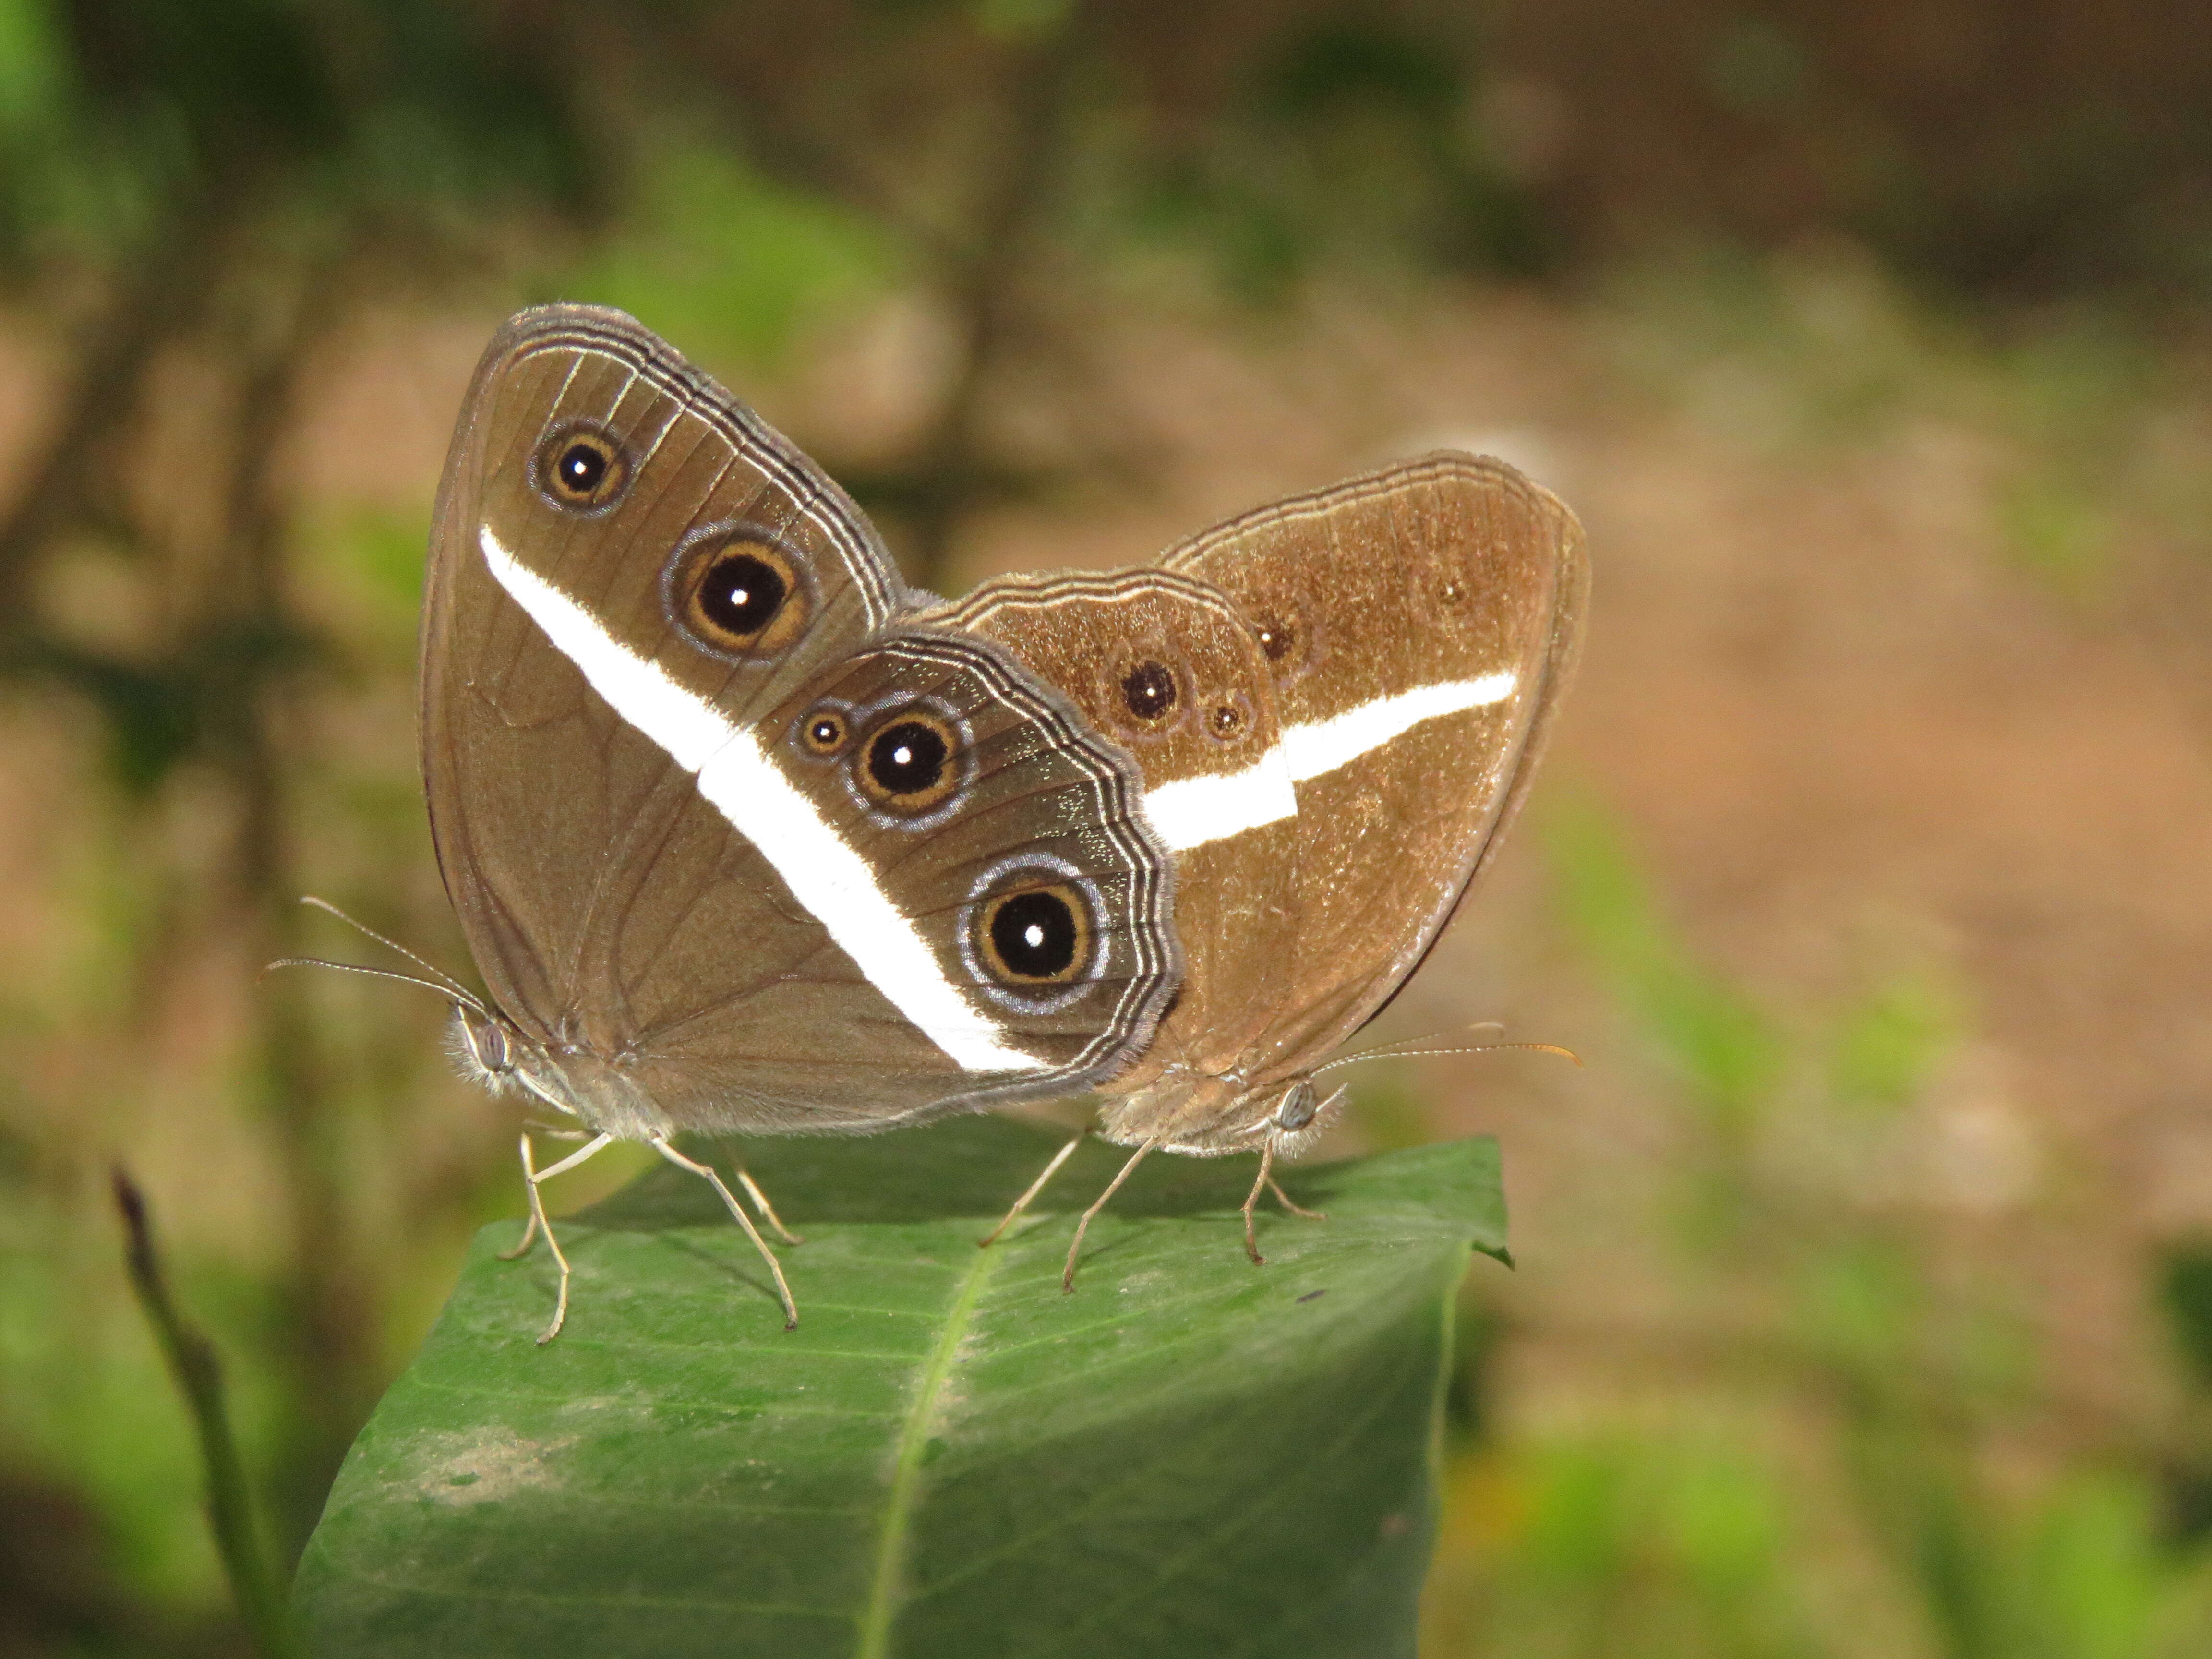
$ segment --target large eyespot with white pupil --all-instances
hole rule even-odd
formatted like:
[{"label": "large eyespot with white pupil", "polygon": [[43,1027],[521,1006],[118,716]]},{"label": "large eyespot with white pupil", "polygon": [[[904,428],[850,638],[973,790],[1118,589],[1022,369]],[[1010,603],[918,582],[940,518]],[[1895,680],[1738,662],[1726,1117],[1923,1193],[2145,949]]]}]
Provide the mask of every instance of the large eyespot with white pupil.
[{"label": "large eyespot with white pupil", "polygon": [[593,515],[611,508],[625,492],[632,471],[626,450],[611,432],[593,422],[570,422],[556,428],[542,440],[532,459],[532,482],[538,495],[558,510],[572,514]]},{"label": "large eyespot with white pupil", "polygon": [[672,619],[696,642],[722,656],[755,658],[774,655],[791,645],[805,624],[813,608],[801,558],[773,532],[762,526],[741,524],[712,526],[689,537],[669,563],[664,580],[664,597]]},{"label": "large eyespot with white pupil", "polygon": [[872,805],[902,818],[914,819],[930,813],[951,798],[963,782],[969,763],[968,749],[958,726],[938,710],[913,704],[879,715],[854,750],[853,774],[862,796]]},{"label": "large eyespot with white pupil", "polygon": [[1091,884],[1057,861],[1031,859],[988,875],[971,901],[963,928],[963,956],[982,988],[1002,1004],[1027,1012],[1048,1012],[1072,1001],[1097,974],[1101,946],[1097,896]]}]

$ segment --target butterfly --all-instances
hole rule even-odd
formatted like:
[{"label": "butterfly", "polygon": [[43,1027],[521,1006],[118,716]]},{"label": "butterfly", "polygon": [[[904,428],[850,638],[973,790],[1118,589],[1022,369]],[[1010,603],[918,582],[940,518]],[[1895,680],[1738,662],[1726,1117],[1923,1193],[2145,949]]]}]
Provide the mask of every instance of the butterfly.
[{"label": "butterfly", "polygon": [[[1493,854],[1524,796],[1578,651],[1588,580],[1583,532],[1567,508],[1503,462],[1443,452],[1246,514],[1172,549],[1151,569],[1005,578],[933,614],[939,620],[1006,644],[1137,759],[1149,819],[1175,857],[1183,987],[1142,1057],[1099,1086],[1098,1135],[1137,1151],[1078,1224],[1062,1280],[1071,1289],[1085,1230],[1121,1183],[1151,1152],[1261,1155],[1243,1214],[1246,1253],[1261,1263],[1252,1216],[1262,1190],[1304,1215],[1272,1179],[1273,1159],[1309,1145],[1345,1097],[1316,1086],[1332,1053],[1386,1006],[1431,947]],[[1017,1218],[1084,1137],[1069,1140],[991,1237]]]},{"label": "butterfly", "polygon": [[[519,313],[489,343],[465,398],[434,509],[421,635],[421,755],[436,858],[486,993],[428,969],[454,1006],[452,1049],[466,1075],[573,1121],[580,1150],[540,1167],[528,1128],[519,1138],[531,1216],[517,1255],[543,1232],[561,1274],[547,1341],[566,1320],[571,1270],[544,1214],[543,1182],[625,1139],[708,1181],[775,1275],[788,1326],[798,1316],[775,1254],[721,1175],[676,1146],[678,1134],[870,1133],[1028,1100],[1092,1096],[1105,1136],[1147,1152],[1261,1152],[1263,1173],[1327,1115],[1313,1079],[1328,1053],[1385,1002],[1434,940],[1517,805],[1573,657],[1583,580],[1581,534],[1564,507],[1500,463],[1440,454],[1249,515],[1184,544],[1149,570],[994,581],[953,605],[906,586],[865,514],[808,458],[639,323],[602,307],[556,304]],[[763,1223],[795,1243],[742,1165],[738,1182]]]}]

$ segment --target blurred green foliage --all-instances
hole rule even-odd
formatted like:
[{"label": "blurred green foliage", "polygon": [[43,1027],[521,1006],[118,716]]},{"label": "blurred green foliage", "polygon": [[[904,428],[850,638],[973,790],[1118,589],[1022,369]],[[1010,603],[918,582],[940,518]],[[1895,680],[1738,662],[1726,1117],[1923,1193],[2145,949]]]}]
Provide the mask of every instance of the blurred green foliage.
[{"label": "blurred green foliage", "polygon": [[[1692,1224],[1675,1232],[1682,1284],[1701,1289],[1680,1325],[1694,1346],[1651,1349],[1635,1431],[1554,1425],[1499,1438],[1479,1413],[1495,1344],[1468,1347],[1449,1525],[1431,1598],[1430,1637],[1437,1652],[1531,1655],[1832,1655],[1907,1651],[1959,1659],[2179,1659],[2212,1643],[2212,1543],[2161,1514],[2158,1474],[2112,1452],[2021,1487],[1993,1455],[2031,1430],[2040,1411],[2027,1331],[1996,1286],[1955,1281],[1932,1217],[1884,1192],[1865,1115],[1923,1111],[1966,1017],[1955,997],[1918,972],[1882,979],[1792,1041],[1746,988],[1700,963],[1673,928],[1610,817],[1588,799],[1552,810],[1543,826],[1564,921],[1620,990],[1623,1011],[1665,1061],[1685,1122],[1709,1138],[1703,1150],[1672,1161],[1658,1200]],[[2170,1258],[2163,1292],[2184,1351],[2212,1376],[2212,1274],[2201,1251]],[[1838,1170],[1804,1161],[1808,1120],[1832,1120],[1869,1153]]]}]

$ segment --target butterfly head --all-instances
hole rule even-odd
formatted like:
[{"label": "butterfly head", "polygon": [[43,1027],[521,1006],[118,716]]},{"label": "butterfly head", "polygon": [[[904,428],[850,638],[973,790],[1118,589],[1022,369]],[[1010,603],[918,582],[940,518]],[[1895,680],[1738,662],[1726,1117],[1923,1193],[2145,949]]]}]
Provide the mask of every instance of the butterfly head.
[{"label": "butterfly head", "polygon": [[670,1132],[672,1122],[624,1068],[580,1048],[556,1051],[530,1037],[500,1014],[456,1003],[449,1048],[459,1071],[497,1095],[520,1094],[579,1120],[586,1128],[631,1139],[648,1139]]}]

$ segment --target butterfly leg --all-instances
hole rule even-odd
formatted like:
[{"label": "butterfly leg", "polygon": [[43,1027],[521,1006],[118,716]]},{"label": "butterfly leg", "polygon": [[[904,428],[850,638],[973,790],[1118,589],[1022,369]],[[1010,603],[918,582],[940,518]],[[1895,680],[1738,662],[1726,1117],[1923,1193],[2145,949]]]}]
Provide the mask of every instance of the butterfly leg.
[{"label": "butterfly leg", "polygon": [[1158,1140],[1151,1140],[1139,1146],[1100,1195],[1081,1217],[1068,1253],[1063,1275],[1063,1291],[1072,1294],[1077,1261],[1089,1225],[1140,1162],[1160,1144]]},{"label": "butterfly leg", "polygon": [[787,1243],[795,1245],[804,1243],[803,1237],[792,1232],[781,1220],[764,1193],[741,1162],[735,1162],[733,1166],[738,1182],[761,1215]]},{"label": "butterfly leg", "polygon": [[1024,1212],[1053,1176],[1088,1136],[1086,1131],[1075,1136],[1059,1150],[1032,1183],[1018,1199],[1006,1214],[990,1233],[978,1241],[979,1248],[987,1248],[997,1240]]},{"label": "butterfly leg", "polygon": [[1270,1178],[1267,1184],[1282,1207],[1293,1216],[1311,1220],[1324,1220],[1328,1218],[1326,1212],[1304,1206],[1292,1200],[1283,1189],[1279,1182]]},{"label": "butterfly leg", "polygon": [[514,1259],[527,1249],[535,1233],[542,1231],[560,1271],[556,1310],[550,1322],[537,1340],[540,1346],[552,1340],[564,1326],[571,1276],[570,1266],[559,1244],[544,1211],[541,1190],[542,1182],[576,1167],[605,1148],[615,1137],[602,1133],[584,1147],[542,1170],[535,1169],[531,1140],[526,1130],[520,1138],[531,1214],[523,1239],[512,1252],[503,1253],[507,1259]]},{"label": "butterfly leg", "polygon": [[772,1274],[786,1315],[786,1330],[795,1329],[798,1321],[795,1304],[779,1261],[732,1192],[711,1167],[691,1159],[677,1151],[666,1136],[654,1138],[651,1143],[666,1160],[702,1177],[714,1188],[727,1209],[760,1254]]},{"label": "butterfly leg", "polygon": [[539,1229],[540,1205],[538,1199],[533,1151],[529,1133],[526,1129],[520,1136],[520,1159],[530,1202],[530,1212],[522,1237],[512,1249],[497,1253],[497,1258],[503,1261],[518,1260],[528,1253]]},{"label": "butterfly leg", "polygon": [[1255,1210],[1262,1191],[1272,1185],[1272,1169],[1274,1155],[1274,1145],[1271,1137],[1263,1145],[1258,1172],[1254,1183],[1242,1207],[1244,1233],[1244,1243],[1248,1256],[1255,1266],[1266,1266],[1266,1259],[1257,1249],[1255,1231]]}]

